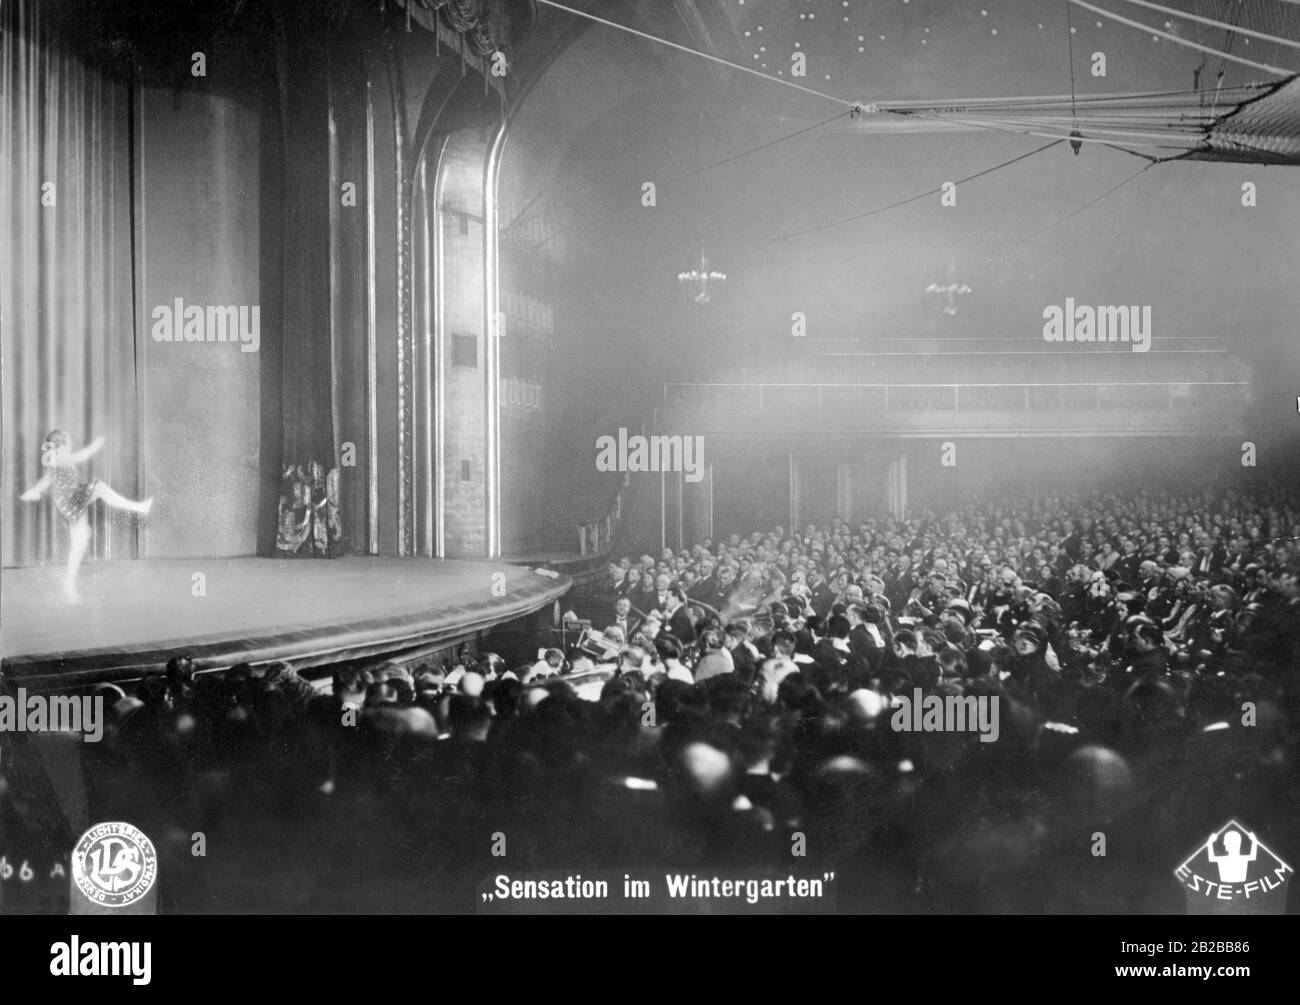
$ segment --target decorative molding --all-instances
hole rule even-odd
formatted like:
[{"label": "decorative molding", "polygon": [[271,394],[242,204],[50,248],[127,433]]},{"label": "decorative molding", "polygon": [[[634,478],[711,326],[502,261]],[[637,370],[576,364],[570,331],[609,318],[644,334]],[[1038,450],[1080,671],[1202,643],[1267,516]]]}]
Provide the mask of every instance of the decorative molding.
[{"label": "decorative molding", "polygon": [[486,87],[497,90],[504,101],[507,97],[507,88],[510,75],[498,77],[492,75],[490,61],[496,51],[509,52],[512,47],[507,39],[497,39],[490,22],[491,3],[480,4],[477,0],[398,0],[406,11],[408,21],[412,20],[435,35],[438,43],[453,51],[461,58],[462,64],[482,76]]},{"label": "decorative molding", "polygon": [[373,555],[379,552],[377,370],[376,265],[375,148],[373,95],[372,80],[366,79],[366,308],[367,386],[367,503],[368,552]]},{"label": "decorative molding", "polygon": [[434,557],[436,546],[436,503],[435,482],[439,477],[437,461],[434,415],[435,381],[439,372],[434,360],[434,348],[436,344],[433,291],[435,272],[432,217],[434,201],[429,188],[429,157],[421,156],[418,171],[418,185],[421,225],[421,250],[422,328],[419,339],[423,366],[417,378],[423,387],[422,408],[419,427],[421,435],[417,456],[420,462],[419,516],[421,529],[419,553],[424,557]]},{"label": "decorative molding", "polygon": [[436,463],[434,478],[436,489],[434,551],[435,557],[442,558],[446,555],[445,513],[446,413],[445,375],[447,346],[445,312],[445,238],[441,207],[445,182],[443,162],[448,140],[444,137],[439,147],[434,172],[434,189],[428,200],[429,210],[432,215],[433,256],[431,265],[434,285],[433,344],[433,408],[434,434],[433,453]]},{"label": "decorative molding", "polygon": [[339,333],[340,297],[339,245],[340,233],[340,194],[339,145],[333,78],[327,82],[328,150],[328,169],[330,194],[328,219],[329,231],[328,262],[330,294],[329,298],[331,433],[333,455],[330,466],[336,466],[342,436],[340,428],[340,337]]},{"label": "decorative molding", "polygon": [[413,307],[411,214],[414,185],[405,164],[407,126],[404,81],[401,64],[391,44],[385,48],[393,109],[396,248],[396,313],[398,480],[398,554],[404,556],[414,556],[415,488],[414,476],[415,448],[414,442],[415,350],[412,319]]},{"label": "decorative molding", "polygon": [[[145,123],[145,90],[142,77],[132,79],[129,120],[134,135],[131,153],[131,191],[138,194],[132,205],[132,232],[135,269],[133,292],[137,304],[144,305],[147,301],[147,247],[148,231],[146,218]],[[135,408],[139,445],[148,442],[148,411],[144,404],[148,399],[146,355],[149,344],[146,329],[148,324],[142,311],[137,311],[134,360]],[[148,553],[147,522],[133,519],[130,523],[131,546],[129,558],[146,558]],[[136,495],[141,498],[148,490],[147,451],[141,446],[136,452]],[[104,558],[111,559],[113,553],[106,551]],[[104,540],[111,540],[111,535],[104,535]]]},{"label": "decorative molding", "polygon": [[498,188],[500,164],[507,137],[507,122],[503,118],[497,125],[489,146],[484,166],[483,235],[484,279],[483,326],[484,335],[485,489],[486,558],[496,558],[501,554],[500,445],[500,333],[498,211]]}]

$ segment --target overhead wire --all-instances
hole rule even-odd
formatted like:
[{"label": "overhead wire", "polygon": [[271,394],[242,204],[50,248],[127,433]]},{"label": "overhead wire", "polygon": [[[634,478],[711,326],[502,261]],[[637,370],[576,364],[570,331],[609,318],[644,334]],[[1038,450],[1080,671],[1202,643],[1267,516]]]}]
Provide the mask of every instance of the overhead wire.
[{"label": "overhead wire", "polygon": [[1214,28],[1225,29],[1230,32],[1262,40],[1285,47],[1300,49],[1300,42],[1267,33],[1245,28],[1177,9],[1168,7],[1146,0],[1121,0],[1124,2],[1151,9]]},{"label": "overhead wire", "polygon": [[[755,146],[681,174],[665,179],[664,184],[672,184],[765,150],[799,136],[823,127],[842,118],[854,114],[853,110],[847,110],[813,124],[785,134]],[[539,191],[515,217],[516,221],[522,218],[525,212],[544,194]],[[547,244],[564,231],[557,231],[536,244],[529,246],[533,249],[539,248]],[[510,226],[515,225],[513,220]]]},{"label": "overhead wire", "polygon": [[785,78],[775,77],[749,67],[668,40],[614,21],[550,0],[536,0],[541,4],[633,35],[707,60],[760,78],[767,81],[778,84],[852,108],[858,106],[856,102],[806,86]]},{"label": "overhead wire", "polygon": [[1088,210],[1131,182],[1154,166],[1156,162],[1152,162],[1134,172],[1118,183],[1066,215],[1060,217],[1051,223],[1000,249],[989,252],[990,255],[999,255],[1030,241]]},{"label": "overhead wire", "polygon": [[[1050,139],[1069,140],[1086,144],[1111,145],[1110,141],[1086,137],[1072,137],[1062,134],[1027,128],[1014,128],[979,119],[941,116],[933,116],[940,120],[973,127]],[[1187,149],[1186,147],[1175,145],[1145,142],[1134,142],[1127,145],[1160,149]]]},{"label": "overhead wire", "polygon": [[[890,204],[802,230],[777,235],[769,240],[785,240],[817,232],[873,216],[943,192],[945,187],[942,183],[939,187],[925,191]],[[954,185],[963,184],[1011,166],[1056,146],[1066,140],[1061,138],[968,176],[952,181]]]},{"label": "overhead wire", "polygon": [[1082,0],[1066,0],[1070,3],[1118,22],[1190,48],[1201,50],[1244,65],[1280,76],[1292,76],[1294,71],[1251,60],[1220,50],[1209,47],[1130,19]]},{"label": "overhead wire", "polygon": [[[1183,155],[1203,144],[1206,130],[1220,119],[1214,111],[1192,118],[1187,115],[1205,95],[1201,88],[1078,97],[1073,57],[1072,30],[1068,39],[1071,87],[1068,101],[1070,133],[1049,131],[1055,125],[1065,126],[1066,117],[1040,114],[1058,107],[1065,112],[1065,95],[1004,96],[970,99],[857,102],[801,85],[551,0],[537,0],[541,4],[718,64],[846,106],[846,110],[819,122],[667,179],[668,183],[680,181],[762,151],[845,117],[873,113],[888,114],[1049,139],[1047,144],[955,182],[966,183],[1016,163],[1063,142],[1099,144],[1147,160],[1147,165],[1112,189],[1044,229],[1049,229],[1094,205],[1150,167],[1174,158],[1153,156],[1132,148],[1179,151]],[[1072,28],[1072,6],[1077,6],[1156,36],[1276,75],[1291,76],[1292,71],[1237,56],[1228,51],[1230,35],[1223,50],[1195,43],[1079,0],[1066,0],[1067,26]],[[795,232],[778,235],[771,240],[787,240],[872,216],[943,192],[942,186],[888,205]],[[1246,84],[1223,89],[1244,101],[1267,84]],[[1079,135],[1079,106],[1087,107],[1083,120],[1088,131],[1109,137]],[[1220,25],[1212,19],[1176,12],[1198,24]],[[1168,10],[1146,0],[1125,0],[1151,9]],[[531,198],[514,220],[520,219],[541,195]],[[1254,33],[1268,41],[1280,41],[1265,33]],[[556,237],[554,233],[533,247],[540,247]],[[1285,3],[1300,4],[1300,0],[1280,0]]]},{"label": "overhead wire", "polygon": [[854,110],[850,109],[813,124],[733,155],[728,156],[685,173],[668,178],[665,183],[671,183],[683,180],[765,150],[794,138],[823,127],[837,120],[854,114]]}]

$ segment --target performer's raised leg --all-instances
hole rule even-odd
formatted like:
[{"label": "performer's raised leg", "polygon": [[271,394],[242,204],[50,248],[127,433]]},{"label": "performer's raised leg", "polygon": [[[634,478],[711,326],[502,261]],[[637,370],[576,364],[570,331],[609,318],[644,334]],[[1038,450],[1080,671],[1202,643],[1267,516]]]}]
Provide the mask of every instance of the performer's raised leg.
[{"label": "performer's raised leg", "polygon": [[80,600],[76,582],[78,571],[91,538],[91,530],[88,520],[84,517],[69,523],[70,546],[64,590],[67,598],[72,601]]},{"label": "performer's raised leg", "polygon": [[130,511],[145,515],[149,514],[152,504],[152,497],[139,501],[130,500],[118,493],[103,482],[97,482],[92,495],[92,499],[100,499],[111,507]]}]

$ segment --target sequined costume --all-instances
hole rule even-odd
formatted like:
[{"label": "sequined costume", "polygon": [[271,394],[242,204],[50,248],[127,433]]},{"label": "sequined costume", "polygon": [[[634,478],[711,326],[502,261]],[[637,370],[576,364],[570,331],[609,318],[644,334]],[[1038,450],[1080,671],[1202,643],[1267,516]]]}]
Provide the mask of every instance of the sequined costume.
[{"label": "sequined costume", "polygon": [[80,480],[79,473],[75,465],[56,463],[49,467],[51,479],[51,490],[55,505],[62,516],[70,523],[74,523],[84,517],[100,482],[97,478],[85,483]]}]

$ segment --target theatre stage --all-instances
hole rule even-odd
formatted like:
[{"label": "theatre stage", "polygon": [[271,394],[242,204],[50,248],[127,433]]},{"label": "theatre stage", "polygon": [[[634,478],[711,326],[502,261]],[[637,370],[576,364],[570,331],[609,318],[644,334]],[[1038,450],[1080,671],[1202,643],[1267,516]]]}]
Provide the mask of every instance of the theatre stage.
[{"label": "theatre stage", "polygon": [[46,688],[132,678],[162,667],[172,654],[188,653],[201,670],[282,659],[297,667],[311,667],[345,659],[405,655],[437,644],[453,644],[482,630],[539,610],[566,592],[571,582],[566,576],[551,578],[522,567],[479,561],[352,557],[328,560],[234,559],[145,560],[86,564],[81,571],[81,603],[69,603],[62,596],[61,566],[0,570],[0,666],[14,683]]}]

